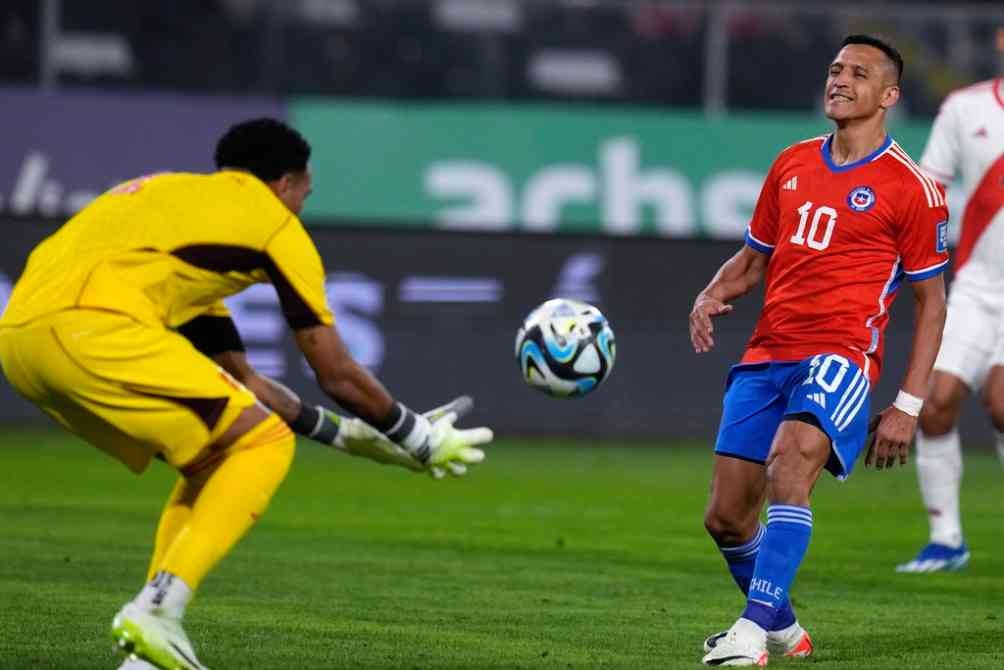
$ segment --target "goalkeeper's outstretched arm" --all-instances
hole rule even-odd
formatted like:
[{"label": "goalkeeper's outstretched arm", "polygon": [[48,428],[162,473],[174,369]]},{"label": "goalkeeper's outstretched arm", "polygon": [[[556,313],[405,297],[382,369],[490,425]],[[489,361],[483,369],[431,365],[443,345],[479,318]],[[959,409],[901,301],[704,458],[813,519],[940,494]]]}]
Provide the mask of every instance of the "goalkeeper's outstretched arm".
[{"label": "goalkeeper's outstretched arm", "polygon": [[[474,447],[492,441],[492,432],[486,428],[459,430],[452,427],[457,418],[470,410],[473,404],[470,398],[462,397],[419,416],[393,400],[383,387],[368,371],[353,360],[335,330],[330,327],[307,328],[315,333],[296,332],[298,342],[314,368],[322,388],[341,405],[360,416],[372,419],[375,407],[389,403],[391,416],[399,426],[387,426],[386,416],[380,432],[362,419],[343,417],[323,407],[304,404],[296,393],[284,385],[259,373],[248,361],[239,333],[229,316],[200,316],[178,328],[201,352],[213,359],[254,393],[258,399],[280,416],[295,432],[353,455],[418,471],[426,471],[438,478],[447,472],[456,475],[464,474],[467,465],[478,463],[484,458],[483,451]],[[416,449],[400,438],[414,438],[423,426],[425,438]]]},{"label": "goalkeeper's outstretched arm", "polygon": [[467,464],[480,462],[485,455],[475,446],[492,441],[492,431],[485,427],[464,430],[453,428],[460,412],[449,409],[452,403],[423,414],[417,414],[400,402],[395,401],[378,380],[352,358],[334,326],[317,325],[294,330],[297,345],[314,371],[321,389],[340,405],[348,409],[403,448],[428,468],[433,475],[441,476],[445,469],[456,475],[464,474]]},{"label": "goalkeeper's outstretched arm", "polygon": [[415,471],[426,470],[425,466],[400,446],[386,439],[383,435],[360,420],[341,416],[326,408],[306,406],[297,394],[285,385],[260,373],[252,367],[243,351],[226,351],[214,355],[213,359],[238,380],[250,389],[259,400],[271,409],[291,427],[295,432],[354,456],[360,456],[380,463],[396,465]]}]

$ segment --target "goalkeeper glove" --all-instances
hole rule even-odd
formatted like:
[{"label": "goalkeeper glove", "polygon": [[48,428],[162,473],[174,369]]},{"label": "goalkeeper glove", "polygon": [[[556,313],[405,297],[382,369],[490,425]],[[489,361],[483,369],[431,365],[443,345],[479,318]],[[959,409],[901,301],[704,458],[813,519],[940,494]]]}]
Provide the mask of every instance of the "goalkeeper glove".
[{"label": "goalkeeper glove", "polygon": [[453,427],[459,417],[473,409],[473,400],[467,396],[461,396],[446,404],[428,411],[420,416],[415,415],[403,405],[397,404],[402,416],[396,427],[388,432],[388,437],[400,443],[419,460],[425,464],[426,468],[433,477],[439,479],[448,473],[454,476],[461,476],[467,472],[467,466],[483,462],[485,455],[478,445],[489,443],[493,438],[492,430],[485,427],[462,430]]},{"label": "goalkeeper glove", "polygon": [[387,439],[385,435],[358,418],[341,417],[326,409],[321,410],[338,420],[338,431],[329,445],[350,455],[369,459],[384,464],[397,465],[415,471],[424,471],[426,466],[401,446]]},{"label": "goalkeeper glove", "polygon": [[[456,477],[466,474],[467,466],[483,462],[485,453],[475,446],[490,442],[493,438],[492,430],[483,427],[463,430],[455,429],[454,423],[473,408],[473,400],[467,396],[461,396],[446,404],[425,412],[422,416],[429,426],[428,436],[421,448],[409,451],[358,418],[343,417],[318,405],[315,411],[319,413],[313,429],[305,433],[311,438],[354,456],[362,457],[381,463],[401,466],[413,471],[428,471],[436,480],[448,473]],[[424,462],[415,456],[419,452],[427,456]]]},{"label": "goalkeeper glove", "polygon": [[484,451],[476,447],[492,442],[493,436],[492,429],[485,427],[466,429],[458,429],[453,425],[459,419],[459,412],[448,405],[429,412],[425,416],[434,415],[431,420],[432,428],[429,439],[430,455],[427,465],[430,474],[437,479],[442,478],[447,473],[457,477],[462,476],[467,472],[467,466],[481,463],[485,457]]}]

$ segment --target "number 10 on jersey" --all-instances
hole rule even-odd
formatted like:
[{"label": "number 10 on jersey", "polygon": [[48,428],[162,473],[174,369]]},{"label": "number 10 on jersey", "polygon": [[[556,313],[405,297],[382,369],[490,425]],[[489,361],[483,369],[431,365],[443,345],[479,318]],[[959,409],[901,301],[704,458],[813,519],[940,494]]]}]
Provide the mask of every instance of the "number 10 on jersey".
[{"label": "number 10 on jersey", "polygon": [[[790,242],[820,251],[824,250],[829,246],[837,218],[837,211],[828,206],[820,206],[813,211],[813,205],[812,201],[806,201],[797,211],[801,215],[797,229],[790,239]],[[812,213],[811,225],[809,221],[809,214]],[[808,234],[805,233],[808,225]]]}]

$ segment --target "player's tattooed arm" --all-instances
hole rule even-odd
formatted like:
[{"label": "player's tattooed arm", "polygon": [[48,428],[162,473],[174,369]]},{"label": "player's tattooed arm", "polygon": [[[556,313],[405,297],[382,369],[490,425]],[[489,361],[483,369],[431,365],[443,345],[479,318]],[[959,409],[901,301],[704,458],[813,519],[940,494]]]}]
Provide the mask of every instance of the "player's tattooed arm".
[{"label": "player's tattooed arm", "polygon": [[279,383],[261,375],[253,368],[246,357],[244,344],[235,324],[229,316],[220,314],[200,315],[178,327],[178,332],[185,337],[202,353],[211,358],[232,376],[251,390],[261,402],[278,414],[285,422],[292,423],[301,412],[301,403],[299,397],[291,390]]},{"label": "player's tattooed arm", "polygon": [[302,404],[298,395],[283,384],[259,373],[251,366],[244,352],[228,351],[214,355],[213,359],[231,375],[251,390],[259,400],[273,411],[288,424],[292,423],[301,412]]},{"label": "player's tattooed arm", "polygon": [[748,293],[762,280],[770,257],[747,246],[743,246],[739,251],[722,265],[709,283],[696,297],[689,319],[689,328],[692,344],[697,353],[709,352],[714,346],[712,318],[726,314],[732,311],[731,301]]},{"label": "player's tattooed arm", "polygon": [[[900,390],[916,399],[926,398],[932,368],[939,349],[947,310],[943,275],[938,276],[911,284],[915,301],[915,319],[912,348],[906,372]],[[897,461],[902,465],[907,463],[910,444],[916,431],[919,409],[902,408],[898,402],[883,410],[874,418],[870,427],[874,434],[869,442],[865,465],[873,465],[878,469],[892,467]]]},{"label": "player's tattooed arm", "polygon": [[[239,332],[229,315],[219,314],[203,314],[178,327],[178,332],[185,337],[202,353],[211,358],[227,372],[254,393],[256,397],[295,430],[309,423],[310,429],[325,436],[337,434],[337,426],[329,421],[323,425],[315,407],[305,414],[304,406],[296,393],[280,383],[258,373],[247,359],[243,342]],[[298,431],[314,438],[303,430]]]}]

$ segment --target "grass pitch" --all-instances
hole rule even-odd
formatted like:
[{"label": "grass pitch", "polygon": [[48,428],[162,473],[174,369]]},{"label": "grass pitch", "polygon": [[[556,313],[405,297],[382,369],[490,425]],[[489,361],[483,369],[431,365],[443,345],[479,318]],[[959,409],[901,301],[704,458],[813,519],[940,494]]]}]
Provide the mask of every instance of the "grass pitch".
[{"label": "grass pitch", "polygon": [[[732,623],[743,603],[702,525],[711,460],[707,447],[679,444],[621,447],[605,444],[501,441],[492,447],[488,462],[464,480],[438,481],[301,444],[293,470],[263,521],[207,580],[189,611],[187,627],[204,662],[213,668],[479,668],[698,668],[703,637]],[[794,589],[796,609],[818,645],[811,661],[770,660],[773,667],[817,663],[826,668],[1004,668],[1004,566],[1001,506],[1004,495],[1004,469],[989,452],[968,452],[963,496],[964,522],[974,556],[964,573],[919,576],[894,574],[893,565],[910,557],[927,535],[913,468],[878,473],[860,468],[845,485],[825,476],[815,492],[813,541]],[[142,584],[157,516],[173,477],[159,462],[139,479],[96,450],[58,432],[7,431],[0,442],[0,669],[116,668],[108,631],[112,615]]]}]

